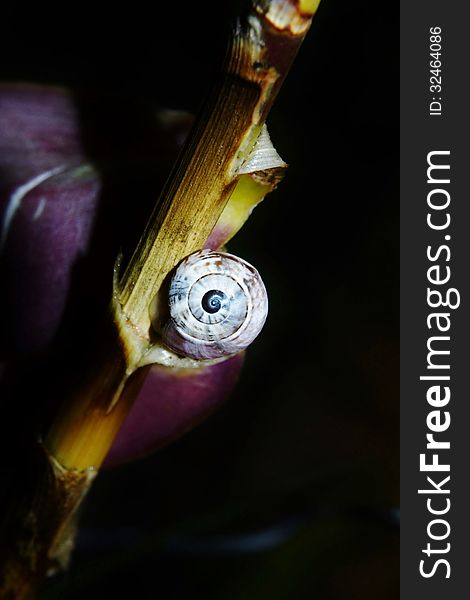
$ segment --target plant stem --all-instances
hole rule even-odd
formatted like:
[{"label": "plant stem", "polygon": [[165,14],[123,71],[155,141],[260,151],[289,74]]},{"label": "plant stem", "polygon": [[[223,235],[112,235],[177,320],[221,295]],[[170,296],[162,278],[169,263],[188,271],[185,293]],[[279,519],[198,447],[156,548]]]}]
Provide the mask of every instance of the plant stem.
[{"label": "plant stem", "polygon": [[[237,23],[230,41],[223,71],[196,124],[184,151],[163,194],[162,199],[153,212],[146,230],[120,282],[120,299],[123,311],[142,335],[148,335],[150,324],[148,307],[167,274],[187,255],[202,248],[218,220],[237,182],[239,169],[253,147],[263,124],[313,17],[306,1],[303,14],[293,0],[274,0],[270,2],[254,1],[246,15]],[[293,22],[299,29],[299,33],[292,33]],[[309,3],[316,8],[320,0]]]},{"label": "plant stem", "polygon": [[[299,14],[294,2],[274,0],[270,2],[253,2],[248,12],[234,27],[222,73],[199,118],[131,259],[120,280],[115,282],[115,297],[111,305],[112,322],[105,336],[106,343],[100,357],[94,359],[92,373],[84,377],[85,381],[67,402],[46,438],[47,449],[70,469],[99,468],[132,402],[126,388],[132,374],[137,371],[154,343],[148,308],[169,272],[187,255],[202,248],[222,213],[239,178],[238,171],[254,146],[270,108],[311,21],[312,14]],[[297,35],[291,32],[293,22],[300,31]],[[126,401],[119,400],[122,392]]]}]

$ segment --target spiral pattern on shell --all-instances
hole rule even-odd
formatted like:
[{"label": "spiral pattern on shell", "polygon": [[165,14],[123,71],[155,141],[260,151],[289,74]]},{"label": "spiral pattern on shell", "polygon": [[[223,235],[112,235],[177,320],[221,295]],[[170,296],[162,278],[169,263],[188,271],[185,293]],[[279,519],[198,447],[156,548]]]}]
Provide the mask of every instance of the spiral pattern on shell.
[{"label": "spiral pattern on shell", "polygon": [[180,263],[171,281],[168,298],[170,317],[162,331],[162,337],[165,344],[174,351],[185,356],[197,359],[212,359],[234,354],[246,348],[255,338],[261,330],[267,317],[268,301],[265,287],[256,269],[245,261],[233,255],[209,250],[203,250],[190,255]]}]

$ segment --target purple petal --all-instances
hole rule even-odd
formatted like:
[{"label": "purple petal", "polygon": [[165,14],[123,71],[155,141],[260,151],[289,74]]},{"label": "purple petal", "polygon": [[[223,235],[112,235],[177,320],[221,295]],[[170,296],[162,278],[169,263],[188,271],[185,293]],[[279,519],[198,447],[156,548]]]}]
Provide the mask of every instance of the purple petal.
[{"label": "purple petal", "polygon": [[2,84],[0,88],[0,152],[1,184],[3,192],[5,184],[16,186],[19,182],[29,180],[43,172],[82,160],[83,156],[77,125],[78,121],[77,111],[70,94],[64,90],[25,84],[21,85],[10,85]]},{"label": "purple petal", "polygon": [[[57,175],[52,175],[40,184],[23,191],[34,179],[25,182],[11,193],[3,214],[2,225],[2,250],[5,255],[2,265],[8,284],[6,289],[5,306],[0,316],[4,339],[9,351],[32,351],[46,348],[56,333],[62,319],[74,264],[87,248],[95,214],[100,182],[91,170],[68,169]],[[40,175],[46,175],[52,171],[46,171]]]},{"label": "purple petal", "polygon": [[79,142],[76,110],[69,94],[59,90],[24,85],[20,86],[1,86],[0,92],[0,252],[2,275],[6,293],[2,299],[0,328],[2,332],[2,354],[8,355],[16,352],[41,350],[46,348],[56,332],[61,320],[70,284],[71,271],[78,257],[86,251],[96,211],[100,182],[98,176],[87,163]]},{"label": "purple petal", "polygon": [[179,437],[197,425],[222,404],[230,394],[238,378],[243,362],[243,354],[239,354],[223,362],[199,369],[177,369],[156,365],[152,366],[136,401],[119,433],[108,455],[105,465],[110,466],[144,456]]}]

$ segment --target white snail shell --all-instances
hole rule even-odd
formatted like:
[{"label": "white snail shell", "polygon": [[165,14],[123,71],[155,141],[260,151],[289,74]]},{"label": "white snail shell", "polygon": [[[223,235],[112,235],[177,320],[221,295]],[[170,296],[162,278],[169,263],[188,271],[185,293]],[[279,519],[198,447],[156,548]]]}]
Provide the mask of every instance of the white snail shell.
[{"label": "white snail shell", "polygon": [[268,301],[265,287],[256,269],[245,261],[233,255],[209,250],[202,250],[187,257],[179,265],[171,281],[168,298],[170,317],[162,330],[162,339],[167,346],[179,354],[196,359],[213,359],[234,354],[246,348],[255,338],[261,330],[267,317]]},{"label": "white snail shell", "polygon": [[287,164],[282,160],[272,143],[267,128],[266,124],[264,124],[253,148],[245,161],[238,170],[238,175],[254,173],[260,171],[269,170],[277,168],[287,168]]}]

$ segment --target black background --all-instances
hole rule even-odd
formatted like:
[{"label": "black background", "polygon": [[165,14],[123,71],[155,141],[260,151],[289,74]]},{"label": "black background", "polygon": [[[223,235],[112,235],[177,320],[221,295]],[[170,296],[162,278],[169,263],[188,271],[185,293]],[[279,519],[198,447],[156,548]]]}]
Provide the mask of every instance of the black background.
[{"label": "black background", "polygon": [[[239,384],[228,405],[183,439],[142,462],[101,474],[86,502],[77,550],[69,573],[46,584],[43,599],[101,597],[238,599],[331,598],[396,598],[398,594],[398,181],[398,9],[371,1],[351,3],[323,0],[311,29],[268,120],[272,139],[281,156],[291,165],[284,183],[257,210],[228,248],[258,266],[268,288],[271,308],[266,329],[251,349]],[[36,15],[25,7],[5,17],[1,43],[1,79],[57,83],[105,94],[143,98],[162,105],[196,111],[203,100],[222,57],[232,7],[214,3],[175,3],[164,8],[134,2],[104,10],[82,5],[64,5],[60,11],[43,5]]]}]

